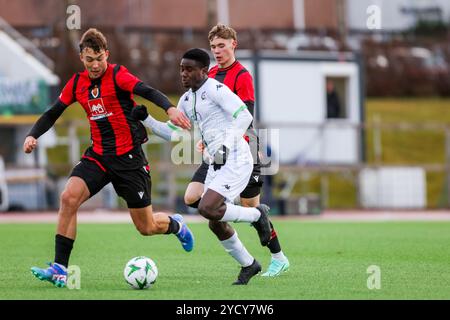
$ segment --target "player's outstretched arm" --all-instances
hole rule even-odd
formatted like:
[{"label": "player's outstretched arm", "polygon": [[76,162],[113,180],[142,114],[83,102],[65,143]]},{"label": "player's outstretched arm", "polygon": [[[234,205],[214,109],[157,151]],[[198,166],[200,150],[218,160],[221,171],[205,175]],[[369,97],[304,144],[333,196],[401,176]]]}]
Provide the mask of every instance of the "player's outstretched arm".
[{"label": "player's outstretched arm", "polygon": [[57,102],[38,119],[27,136],[24,143],[23,147],[24,153],[30,153],[34,150],[37,145],[37,139],[51,128],[64,111],[67,106],[58,99]]},{"label": "player's outstretched arm", "polygon": [[131,113],[132,117],[143,122],[144,125],[152,130],[153,133],[165,140],[170,141],[177,136],[178,133],[181,133],[182,128],[174,125],[170,120],[167,122],[162,122],[155,119],[150,115],[148,113],[147,109],[144,105],[140,105],[133,108]]},{"label": "player's outstretched arm", "polygon": [[115,80],[117,84],[121,89],[126,91],[131,92],[144,98],[152,102],[164,110],[165,110],[168,115],[170,120],[176,125],[181,127],[185,129],[190,129],[190,123],[186,116],[178,111],[168,98],[168,97],[158,90],[148,85],[143,82],[138,78],[130,73],[124,66],[120,66],[120,67],[115,76]]},{"label": "player's outstretched arm", "polygon": [[133,90],[134,93],[154,103],[158,106],[165,110],[169,117],[170,121],[176,125],[184,129],[190,129],[191,126],[188,118],[171,103],[167,96],[158,90],[153,88],[147,85],[142,82],[136,84]]}]

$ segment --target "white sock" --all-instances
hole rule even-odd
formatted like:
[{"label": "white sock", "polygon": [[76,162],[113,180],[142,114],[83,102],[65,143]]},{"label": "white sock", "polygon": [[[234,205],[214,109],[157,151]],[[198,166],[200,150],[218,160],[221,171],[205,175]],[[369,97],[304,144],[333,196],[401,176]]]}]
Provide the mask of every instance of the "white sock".
[{"label": "white sock", "polygon": [[226,203],[226,210],[224,216],[219,221],[234,222],[254,222],[259,219],[261,214],[259,210],[255,208],[249,207],[244,207],[236,205],[230,203]]},{"label": "white sock", "polygon": [[175,234],[177,235],[181,232],[182,228],[182,224],[178,221],[176,221],[179,225],[179,229],[177,233]]},{"label": "white sock", "polygon": [[242,267],[246,267],[251,265],[253,263],[254,259],[247,250],[242,243],[238,237],[236,230],[235,233],[228,239],[221,241],[221,243],[225,249],[225,251],[229,253]]},{"label": "white sock", "polygon": [[288,260],[287,259],[287,258],[281,250],[280,252],[276,253],[272,253],[271,255],[273,259],[284,261]]}]

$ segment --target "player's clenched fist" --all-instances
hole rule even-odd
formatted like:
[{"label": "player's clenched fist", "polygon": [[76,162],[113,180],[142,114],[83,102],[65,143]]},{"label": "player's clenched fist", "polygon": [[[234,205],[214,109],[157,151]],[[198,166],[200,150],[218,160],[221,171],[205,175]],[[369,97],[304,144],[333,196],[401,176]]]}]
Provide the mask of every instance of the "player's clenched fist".
[{"label": "player's clenched fist", "polygon": [[196,144],[196,151],[200,153],[204,153],[203,152],[205,148],[202,140],[199,140]]},{"label": "player's clenched fist", "polygon": [[30,153],[36,148],[37,144],[37,139],[31,136],[27,136],[24,143],[23,148],[24,152],[26,153]]},{"label": "player's clenched fist", "polygon": [[148,113],[147,109],[145,105],[139,105],[132,108],[131,113],[131,115],[134,119],[143,121],[148,117]]},{"label": "player's clenched fist", "polygon": [[172,107],[167,110],[167,113],[171,122],[175,125],[180,127],[184,129],[190,129],[191,127],[190,121],[183,112],[174,107]]}]

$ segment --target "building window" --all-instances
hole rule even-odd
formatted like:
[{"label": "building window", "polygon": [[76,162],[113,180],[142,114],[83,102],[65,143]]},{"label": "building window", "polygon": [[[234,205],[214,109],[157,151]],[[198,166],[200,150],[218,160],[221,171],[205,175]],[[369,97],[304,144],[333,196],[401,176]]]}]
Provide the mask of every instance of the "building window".
[{"label": "building window", "polygon": [[346,108],[347,104],[347,78],[343,77],[326,77],[326,119],[332,119],[347,118],[347,112]]}]

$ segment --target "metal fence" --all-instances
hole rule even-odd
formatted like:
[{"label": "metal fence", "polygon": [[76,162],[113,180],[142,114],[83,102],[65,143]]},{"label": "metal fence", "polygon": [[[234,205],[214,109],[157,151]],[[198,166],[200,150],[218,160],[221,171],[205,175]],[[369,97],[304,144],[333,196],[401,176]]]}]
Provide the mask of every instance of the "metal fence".
[{"label": "metal fence", "polygon": [[[362,125],[342,122],[337,125],[358,131],[360,152],[362,159],[356,163],[339,163],[313,162],[281,163],[277,174],[271,177],[266,177],[266,184],[262,197],[273,204],[279,213],[309,212],[326,208],[400,208],[401,204],[407,208],[419,208],[423,206],[429,208],[450,208],[450,191],[448,187],[450,180],[450,125],[431,123],[379,123],[375,122]],[[174,165],[171,158],[172,145],[151,134],[150,141],[143,146],[151,165],[153,186],[152,197],[155,205],[170,208],[181,208],[184,191],[198,165]],[[77,134],[77,127],[87,125],[83,122],[74,121],[58,124],[67,128],[67,136],[58,137],[56,146],[48,149],[49,161],[46,167],[45,183],[41,184],[41,188],[52,186],[53,203],[47,203],[48,208],[58,206],[57,197],[72,166],[78,162],[81,153],[89,143],[89,137]],[[92,202],[92,206],[111,207],[123,205],[120,201],[112,199],[116,195],[109,189],[99,196],[103,199]],[[276,127],[281,130],[291,127],[326,129],[327,123],[318,126],[305,123],[289,124],[277,123]],[[10,173],[7,177],[10,193],[21,188]],[[382,202],[382,197],[403,197],[405,202],[391,200]],[[43,191],[36,191],[33,195],[27,196],[28,203],[33,196],[42,198]],[[423,204],[416,201],[418,197],[424,198]],[[265,127],[262,122],[258,127]]]}]

